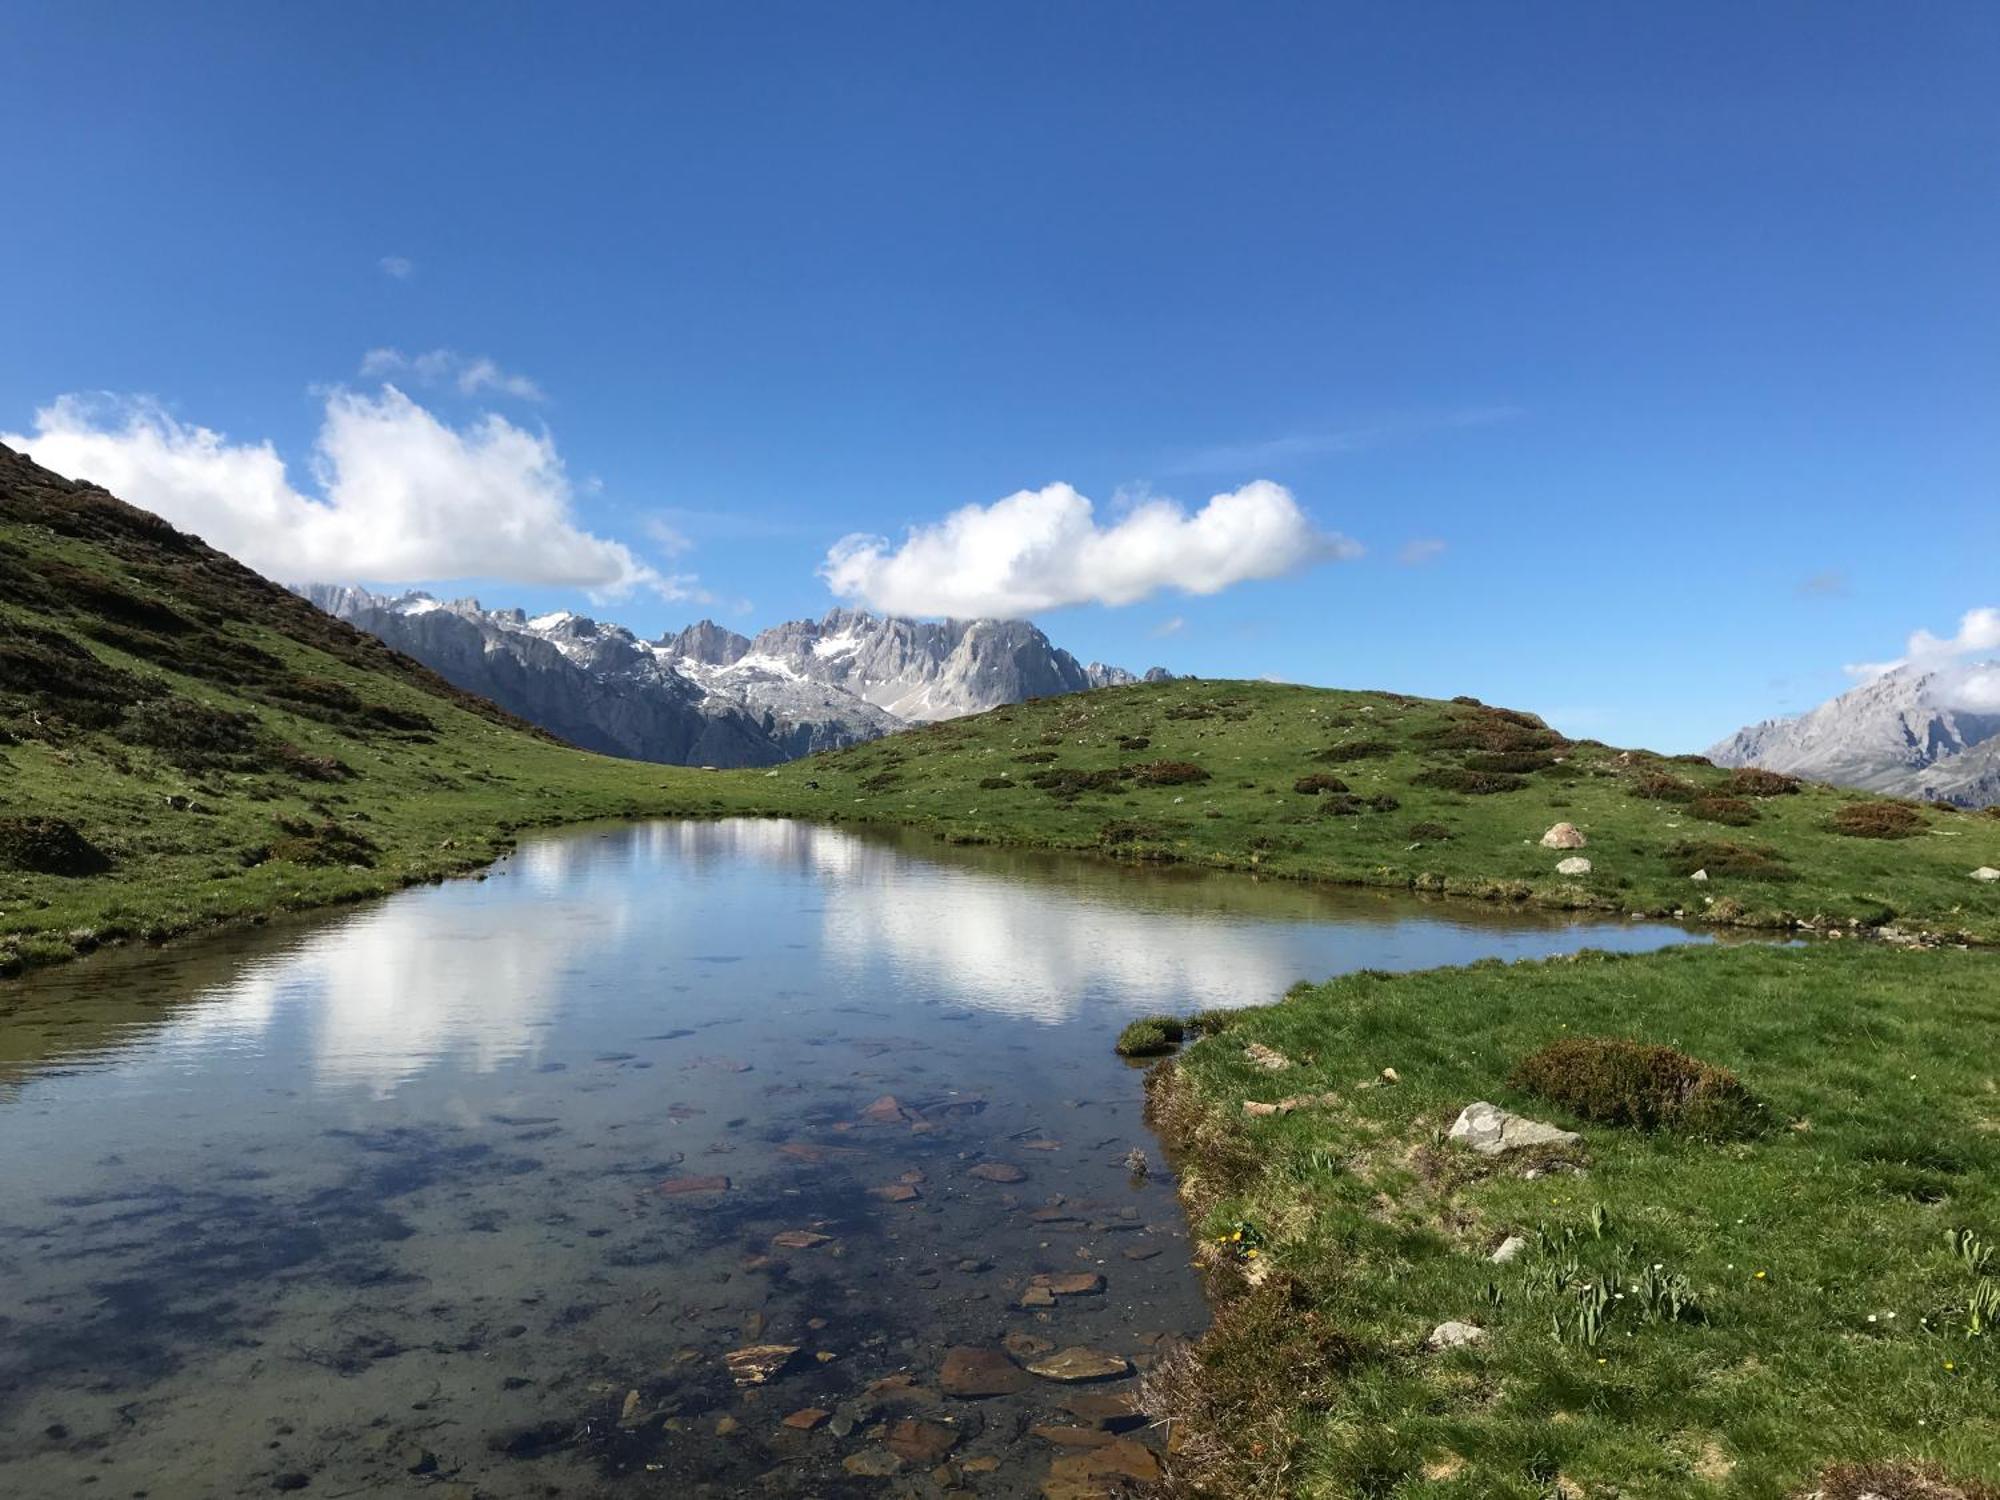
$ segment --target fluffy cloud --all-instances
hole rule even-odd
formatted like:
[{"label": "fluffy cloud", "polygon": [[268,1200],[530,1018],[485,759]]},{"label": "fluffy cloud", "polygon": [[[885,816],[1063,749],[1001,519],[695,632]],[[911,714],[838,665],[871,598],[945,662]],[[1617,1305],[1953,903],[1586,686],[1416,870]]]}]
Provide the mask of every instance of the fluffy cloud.
[{"label": "fluffy cloud", "polygon": [[646,586],[671,599],[700,597],[689,578],[663,576],[621,543],[590,534],[574,521],[572,485],[552,440],[488,413],[459,428],[447,424],[391,384],[372,394],[337,389],[328,395],[312,462],[317,494],[293,487],[284,462],[269,442],[238,443],[209,428],[182,423],[151,401],[65,396],[37,412],[33,435],[0,434],[0,440],[64,475],[96,482],[278,579],[395,582],[471,578],[580,588],[605,598]]},{"label": "fluffy cloud", "polygon": [[415,263],[407,257],[393,254],[381,257],[378,261],[378,268],[393,279],[406,280],[414,275],[416,268]]},{"label": "fluffy cloud", "polygon": [[491,392],[532,401],[544,400],[543,392],[531,378],[505,371],[489,358],[464,356],[450,349],[437,349],[411,356],[392,348],[379,348],[368,351],[360,365],[363,377],[412,382],[428,386],[449,386],[465,397]]},{"label": "fluffy cloud", "polygon": [[1905,656],[1888,662],[1848,664],[1845,671],[1864,682],[1906,668],[1935,674],[1929,693],[1941,704],[1982,712],[2000,712],[2000,663],[1968,661],[1973,657],[2000,652],[2000,608],[1982,607],[1969,610],[1961,617],[1956,634],[1943,638],[1921,628],[1907,639]]},{"label": "fluffy cloud", "polygon": [[1018,617],[1075,604],[1128,605],[1168,588],[1205,596],[1247,580],[1273,577],[1318,562],[1359,555],[1359,546],[1343,537],[1318,531],[1286,488],[1267,481],[1257,481],[1214,497],[1192,515],[1170,499],[1143,499],[1109,526],[1097,522],[1092,502],[1065,483],[1022,491],[986,506],[970,505],[929,526],[913,528],[899,548],[880,537],[850,534],[830,550],[820,572],[835,594],[885,612],[923,616]]}]

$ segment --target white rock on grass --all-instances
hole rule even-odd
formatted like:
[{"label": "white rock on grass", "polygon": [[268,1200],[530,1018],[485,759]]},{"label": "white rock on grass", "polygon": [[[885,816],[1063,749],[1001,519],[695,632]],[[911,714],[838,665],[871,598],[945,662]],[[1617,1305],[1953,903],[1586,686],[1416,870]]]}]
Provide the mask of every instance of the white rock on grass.
[{"label": "white rock on grass", "polygon": [[1482,1155],[1496,1155],[1509,1151],[1541,1146],[1578,1144],[1581,1138],[1576,1133],[1510,1113],[1486,1101],[1477,1101],[1463,1110],[1449,1131],[1449,1138]]},{"label": "white rock on grass", "polygon": [[1559,822],[1544,833],[1540,841],[1542,847],[1554,849],[1575,849],[1585,847],[1587,842],[1585,835],[1570,822]]},{"label": "white rock on grass", "polygon": [[1511,1262],[1526,1250],[1528,1242],[1522,1235],[1510,1235],[1492,1252],[1489,1258],[1494,1264],[1505,1264]]},{"label": "white rock on grass", "polygon": [[1984,882],[1991,882],[2000,881],[2000,870],[1987,866],[1983,866],[1971,872],[1971,878]]},{"label": "white rock on grass", "polygon": [[1690,876],[1691,881],[1706,883],[1709,879],[1709,875],[1705,869],[1699,869]]},{"label": "white rock on grass", "polygon": [[1485,1339],[1485,1331],[1476,1325],[1458,1321],[1447,1321],[1435,1327],[1426,1341],[1426,1347],[1435,1351],[1444,1351],[1479,1343]]},{"label": "white rock on grass", "polygon": [[1567,876],[1578,876],[1590,874],[1593,864],[1589,859],[1581,857],[1571,857],[1560,861],[1556,867],[1558,873]]}]

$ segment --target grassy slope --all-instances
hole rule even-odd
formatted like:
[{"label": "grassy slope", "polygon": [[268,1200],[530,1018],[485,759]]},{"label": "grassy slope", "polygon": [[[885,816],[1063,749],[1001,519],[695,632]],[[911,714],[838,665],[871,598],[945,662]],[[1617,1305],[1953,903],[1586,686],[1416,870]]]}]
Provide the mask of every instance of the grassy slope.
[{"label": "grassy slope", "polygon": [[[1990,955],[1852,943],[1694,950],[1344,979],[1308,987],[1194,1044],[1154,1077],[1155,1115],[1186,1153],[1185,1187],[1217,1268],[1219,1323],[1202,1359],[1163,1381],[1162,1397],[1193,1419],[1182,1474],[1216,1492],[1438,1496],[1794,1494],[1823,1462],[1921,1457],[1960,1473],[2000,1479],[2000,1346],[1966,1331],[1975,1273],[1947,1247],[1948,1231],[1969,1227],[2000,1248],[2000,982]],[[1737,1072],[1768,1106],[1770,1132],[1746,1143],[1719,1145],[1586,1123],[1507,1085],[1512,1062],[1559,1037],[1606,1033],[1677,1046]],[[1531,1175],[1439,1142],[1461,1107],[1479,1098],[1582,1129],[1584,1173]],[[1550,1269],[1574,1255],[1583,1281],[1610,1279],[1622,1292],[1595,1347],[1555,1330],[1583,1294],[1551,1289]],[[1642,1317],[1634,1280],[1654,1264],[1691,1282],[1706,1320],[1653,1322]],[[1446,1355],[1422,1351],[1431,1328],[1453,1318],[1486,1327],[1485,1343]],[[1241,1103],[1328,1090],[1332,1103],[1282,1116],[1246,1118]],[[1264,1246],[1253,1260],[1213,1243],[1246,1220]],[[1281,1074],[1259,1070],[1244,1054],[1254,1040],[1298,1064]],[[1509,1233],[1538,1244],[1509,1265],[1486,1256]],[[1540,1249],[1542,1229],[1575,1246]]]},{"label": "grassy slope", "polygon": [[[1560,764],[1519,777],[1517,790],[1472,796],[1415,784],[1426,771],[1462,769],[1486,754],[1474,742],[1534,741],[1536,732],[1471,704],[1257,683],[1181,682],[1114,689],[998,710],[755,775],[748,800],[797,812],[922,824],[954,839],[1026,843],[1469,896],[1753,923],[1884,921],[2000,941],[2000,886],[1971,880],[1973,868],[2000,863],[2000,817],[1924,808],[1911,838],[1860,838],[1830,831],[1838,809],[1881,800],[1821,786],[1751,801],[1748,826],[1723,826],[1695,816],[1687,803],[1638,796],[1648,778],[1669,777],[1697,790],[1722,788],[1729,772],[1584,742],[1557,746]],[[1164,760],[1190,761],[1211,777],[1194,785],[1147,785],[1136,778],[1071,795],[1026,784],[1044,771],[1113,772]],[[1293,783],[1311,773],[1337,774],[1357,796],[1393,796],[1396,809],[1329,817],[1338,795],[1303,796]],[[1566,852],[1540,848],[1538,838],[1556,821],[1570,821],[1587,833],[1591,874],[1574,880],[1555,873]],[[1756,873],[1730,873],[1727,845],[1775,855]],[[1375,741],[1386,753],[1349,762],[1318,759],[1322,750]],[[1449,837],[1411,835],[1424,822],[1449,830]],[[1145,749],[1120,750],[1119,738],[1148,740]],[[1695,863],[1709,868],[1708,883],[1688,879]],[[1006,775],[1011,790],[980,785]],[[744,783],[726,777],[732,799]]]},{"label": "grassy slope", "polygon": [[518,827],[561,820],[667,811],[691,804],[702,773],[594,757],[554,742],[185,536],[96,490],[67,483],[0,448],[0,840],[24,817],[62,818],[112,861],[109,872],[79,877],[0,867],[0,973],[126,936],[163,937],[221,922],[357,898],[487,861]]}]

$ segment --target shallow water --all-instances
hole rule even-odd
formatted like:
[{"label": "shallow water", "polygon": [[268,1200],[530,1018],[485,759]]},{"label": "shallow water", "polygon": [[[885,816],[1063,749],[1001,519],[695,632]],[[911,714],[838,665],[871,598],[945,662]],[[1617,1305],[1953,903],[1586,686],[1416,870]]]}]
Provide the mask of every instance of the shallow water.
[{"label": "shallow water", "polygon": [[[1060,1448],[1033,1434],[1077,1388],[1031,1378],[1022,1392],[962,1401],[937,1388],[946,1347],[1086,1346],[1128,1358],[1135,1376],[1206,1321],[1166,1163],[1142,1122],[1141,1074],[1110,1051],[1115,1031],[1134,1014],[1268,1002],[1301,977],[1686,940],[1675,927],[1482,909],[1015,853],[964,851],[777,821],[598,828],[530,841],[484,879],[421,889],[340,916],[176,950],[110,954],[0,993],[0,1495],[418,1494],[470,1496],[939,1493],[1034,1494]],[[723,1355],[759,1343],[798,1349],[765,1385],[737,1386]],[[1021,1307],[1032,1275],[1101,1273],[1104,1290]],[[815,1431],[781,1425],[808,1406],[830,1414]],[[983,1163],[1020,1169],[1017,1183],[971,1175]],[[789,1230],[825,1240],[774,1247]]]}]

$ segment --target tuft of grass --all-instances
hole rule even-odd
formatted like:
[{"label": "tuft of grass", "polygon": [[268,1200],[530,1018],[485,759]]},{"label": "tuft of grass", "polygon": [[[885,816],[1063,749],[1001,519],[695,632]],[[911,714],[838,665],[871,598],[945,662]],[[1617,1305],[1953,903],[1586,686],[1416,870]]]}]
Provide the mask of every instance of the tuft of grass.
[{"label": "tuft of grass", "polygon": [[1803,785],[1797,778],[1756,767],[1743,767],[1733,771],[1721,789],[1725,795],[1736,797],[1763,798],[1784,795],[1797,795]]},{"label": "tuft of grass", "polygon": [[1212,775],[1207,769],[1190,761],[1180,760],[1159,760],[1132,767],[1133,778],[1144,785],[1165,786],[1196,784],[1210,780]]},{"label": "tuft of grass", "polygon": [[1527,787],[1530,783],[1522,776],[1501,772],[1476,770],[1464,767],[1448,766],[1431,768],[1416,775],[1410,783],[1414,786],[1474,796],[1484,796],[1518,791]]},{"label": "tuft of grass", "polygon": [[1592,1122],[1651,1130],[1665,1129],[1714,1140],[1755,1135],[1766,1124],[1763,1108],[1732,1072],[1692,1057],[1676,1048],[1609,1037],[1564,1037],[1521,1059],[1507,1081]]},{"label": "tuft of grass", "polygon": [[1123,1057],[1143,1057],[1163,1055],[1179,1046],[1185,1034],[1183,1023],[1172,1015],[1157,1014],[1137,1018],[1122,1028],[1114,1048]]},{"label": "tuft of grass", "polygon": [[1758,821],[1759,815],[1756,806],[1750,801],[1737,797],[1708,795],[1695,797],[1688,805],[1688,815],[1701,820],[1728,826],[1746,826]]},{"label": "tuft of grass", "polygon": [[1347,793],[1350,789],[1348,783],[1339,777],[1326,773],[1312,773],[1295,779],[1292,789],[1295,793],[1317,797],[1322,793]]}]

